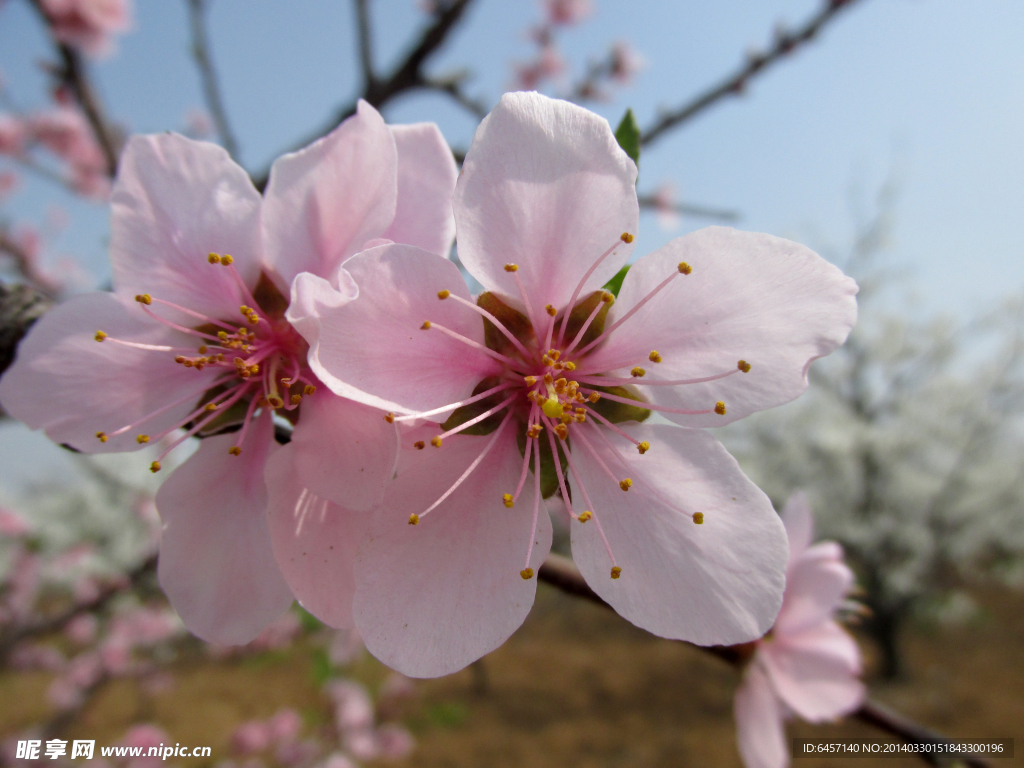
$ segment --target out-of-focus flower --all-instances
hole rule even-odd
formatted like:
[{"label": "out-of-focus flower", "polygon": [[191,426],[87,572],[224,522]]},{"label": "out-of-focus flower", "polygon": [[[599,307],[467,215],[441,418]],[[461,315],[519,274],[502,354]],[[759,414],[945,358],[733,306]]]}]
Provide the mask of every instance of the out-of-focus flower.
[{"label": "out-of-focus flower", "polygon": [[0,204],[20,185],[20,177],[14,171],[0,171]]},{"label": "out-of-focus flower", "polygon": [[31,528],[27,521],[18,513],[8,509],[0,508],[0,535],[12,538],[19,537],[29,532]]},{"label": "out-of-focus flower", "polygon": [[232,749],[243,755],[252,755],[267,749],[271,743],[271,732],[266,723],[259,721],[249,721],[237,727],[231,737]]},{"label": "out-of-focus flower", "polygon": [[296,740],[300,733],[302,725],[302,718],[295,710],[286,708],[278,711],[267,723],[268,728],[271,738],[276,742],[290,742]]},{"label": "out-of-focus flower", "polygon": [[41,0],[42,7],[50,22],[52,33],[57,40],[77,48],[94,57],[108,56],[113,50],[113,36],[127,31],[132,25],[132,8],[130,0]]},{"label": "out-of-focus flower", "polygon": [[27,136],[25,121],[19,117],[5,113],[0,115],[0,155],[18,156],[24,152]]},{"label": "out-of-focus flower", "polygon": [[666,182],[657,187],[652,196],[658,225],[663,230],[670,231],[678,229],[681,218],[676,208],[678,197],[676,186],[671,182]]},{"label": "out-of-focus flower", "polygon": [[527,64],[519,64],[515,66],[516,74],[515,90],[534,90],[544,81],[558,77],[564,73],[566,66],[564,58],[553,44],[546,44],[541,47],[535,60]]},{"label": "out-of-focus flower", "polygon": [[372,700],[364,687],[352,681],[346,680],[334,680],[328,684],[327,690],[335,705],[335,723],[339,731],[345,732],[372,728],[374,721],[374,709]]},{"label": "out-of-focus flower", "polygon": [[559,25],[569,26],[577,24],[591,15],[594,9],[592,0],[544,0],[544,5],[549,23]]},{"label": "out-of-focus flower", "polygon": [[784,602],[772,632],[757,643],[756,650],[734,699],[739,749],[747,768],[784,768],[790,760],[783,722],[794,715],[811,722],[834,720],[858,708],[866,692],[860,679],[861,657],[856,641],[832,618],[844,602],[853,582],[853,574],[843,561],[842,549],[834,541],[813,544],[813,516],[806,498],[799,493],[790,499],[784,511],[784,521],[789,540],[790,553]]},{"label": "out-of-focus flower", "polygon": [[[131,727],[122,738],[120,742],[121,746],[142,748],[142,754],[146,756],[150,748],[173,743],[168,734],[159,726],[148,724],[142,724]],[[128,762],[128,768],[155,768],[163,764],[160,756],[148,757],[134,758]]]},{"label": "out-of-focus flower", "polygon": [[634,76],[647,67],[647,60],[634,49],[628,42],[618,41],[612,45],[609,61],[610,62],[609,73],[612,78],[623,85],[631,82]]},{"label": "out-of-focus flower", "polygon": [[80,194],[97,199],[105,199],[110,189],[109,180],[106,176],[106,160],[86,120],[79,110],[70,105],[30,115],[27,122],[28,134],[31,140],[45,147],[67,164],[70,171],[70,183]]},{"label": "out-of-focus flower", "polygon": [[197,108],[190,108],[186,113],[184,131],[185,135],[197,139],[204,139],[210,137],[214,132],[214,125],[209,113],[204,110]]},{"label": "out-of-focus flower", "polygon": [[72,619],[65,627],[64,632],[69,639],[78,644],[83,645],[90,643],[96,638],[98,630],[98,621],[95,615],[88,613],[84,613]]},{"label": "out-of-focus flower", "polygon": [[398,725],[383,725],[377,731],[377,741],[380,758],[391,760],[400,760],[408,756],[414,750],[416,741],[408,730]]},{"label": "out-of-focus flower", "polygon": [[[371,508],[393,475],[398,431],[373,408],[337,397],[319,385],[306,362],[307,343],[286,317],[293,280],[355,292],[338,265],[371,243],[404,242],[446,255],[454,236],[450,197],[457,171],[449,148],[435,125],[387,126],[371,105],[361,101],[356,113],[327,136],[274,162],[264,198],[222,148],[171,134],[133,137],[124,148],[112,197],[111,240],[114,292],[78,295],[45,315],[19,346],[17,359],[0,380],[0,397],[7,413],[86,453],[127,451],[175,438],[150,467],[158,472],[167,453],[192,435],[237,426],[237,431],[208,437],[160,488],[155,501],[163,520],[158,575],[162,586],[190,630],[212,643],[246,644],[289,607],[295,594],[312,612],[338,626],[351,625],[352,557]],[[78,113],[60,110],[33,119],[36,139],[74,164],[84,141]],[[303,554],[322,541],[321,525],[351,541],[336,550],[326,574],[320,558],[303,563]],[[288,484],[274,495],[276,559],[266,516],[270,502],[264,471],[271,459]],[[279,450],[274,438],[274,413],[296,423],[291,444]],[[328,503],[343,511],[316,519]]]},{"label": "out-of-focus flower", "polygon": [[[356,559],[355,622],[370,652],[404,674],[421,677],[449,674],[500,645],[522,623],[535,597],[536,572],[551,546],[551,524],[539,503],[559,489],[572,517],[572,554],[588,584],[625,618],[657,635],[705,644],[749,642],[769,629],[781,604],[786,560],[785,532],[767,497],[746,478],[726,450],[705,429],[790,401],[806,389],[808,364],[842,344],[856,319],[855,283],[807,248],[781,238],[714,227],[680,238],[638,261],[627,273],[617,300],[601,288],[628,260],[638,221],[635,165],[618,145],[607,121],[580,107],[533,93],[508,93],[480,126],[466,157],[453,200],[460,260],[487,291],[474,302],[455,264],[413,248],[390,244],[363,251],[342,266],[360,290],[356,301],[336,291],[306,294],[300,284],[293,307],[310,313],[298,326],[310,341],[310,366],[338,394],[434,424],[405,434],[403,449],[415,454],[385,493]],[[642,425],[653,410],[682,426]]]}]

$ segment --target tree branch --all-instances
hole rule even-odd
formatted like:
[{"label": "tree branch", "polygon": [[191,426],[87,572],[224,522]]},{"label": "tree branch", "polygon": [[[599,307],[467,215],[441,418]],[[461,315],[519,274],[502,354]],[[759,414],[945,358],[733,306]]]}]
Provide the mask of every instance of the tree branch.
[{"label": "tree branch", "polygon": [[0,284],[0,373],[1,375],[14,360],[18,344],[35,321],[50,308],[52,302],[45,296],[34,288],[24,285],[9,286]]},{"label": "tree branch", "polygon": [[357,35],[360,63],[363,76],[363,84],[364,92],[368,92],[374,88],[376,83],[376,77],[373,65],[372,40],[372,34],[369,16],[369,0],[354,0],[357,25]]},{"label": "tree branch", "polygon": [[[61,65],[57,74],[62,84],[69,88],[85,115],[104,157],[108,177],[115,178],[120,150],[120,141],[107,119],[101,102],[87,74],[84,62],[78,52],[70,46],[54,39],[53,41],[61,60]],[[53,28],[52,23],[39,0],[29,0],[49,29]]]},{"label": "tree branch", "polygon": [[238,160],[239,154],[238,144],[230,127],[219,86],[219,82],[210,53],[210,45],[205,26],[206,0],[188,0],[188,4],[191,34],[191,53],[199,71],[206,104],[212,118],[222,145],[233,159]]},{"label": "tree branch", "polygon": [[742,93],[748,81],[811,39],[842,10],[854,4],[858,0],[825,0],[823,8],[796,31],[777,33],[775,44],[768,52],[749,56],[745,64],[738,70],[687,103],[663,115],[653,124],[641,133],[641,145],[645,146],[653,142],[667,131],[687,121],[725,97]]},{"label": "tree branch", "polygon": [[[909,743],[922,744],[950,743],[949,739],[925,728],[875,702],[868,700],[849,716],[894,735]],[[539,570],[537,578],[567,593],[609,608],[611,607],[591,589],[570,559],[556,554],[550,554]],[[694,647],[718,657],[738,668],[752,656],[756,648],[755,642],[733,646]],[[961,762],[973,768],[989,768],[989,762],[980,758],[964,757]],[[919,757],[930,763],[935,757],[927,753],[919,753]]]},{"label": "tree branch", "polygon": [[694,205],[682,203],[672,203],[668,205],[657,200],[656,195],[639,195],[638,200],[640,207],[655,210],[668,208],[675,213],[686,216],[709,218],[725,221],[737,221],[741,215],[736,211]]},{"label": "tree branch", "polygon": [[[374,82],[363,90],[360,97],[378,109],[398,95],[407,91],[432,87],[422,70],[429,58],[439,51],[468,8],[474,0],[453,0],[440,8],[430,25],[424,29],[417,40],[388,76]],[[330,121],[295,145],[292,149],[299,149],[327,134],[355,112],[357,103],[353,102],[340,109]],[[254,183],[261,191],[268,181],[269,168],[253,176]]]}]

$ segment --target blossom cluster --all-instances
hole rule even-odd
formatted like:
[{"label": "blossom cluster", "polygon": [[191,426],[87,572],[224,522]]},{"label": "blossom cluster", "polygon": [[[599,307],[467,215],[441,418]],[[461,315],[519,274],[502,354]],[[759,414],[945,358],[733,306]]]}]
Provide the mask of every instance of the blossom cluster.
[{"label": "blossom cluster", "polygon": [[[500,645],[525,620],[553,534],[544,500],[559,497],[568,515],[573,558],[590,587],[627,620],[658,635],[706,645],[754,642],[771,629],[782,606],[789,548],[785,528],[769,501],[707,429],[795,399],[807,386],[808,365],[841,345],[856,321],[855,283],[806,247],[780,238],[714,226],[674,240],[626,269],[638,231],[637,170],[603,119],[573,104],[532,93],[511,93],[482,121],[460,171],[435,125],[389,126],[367,102],[331,134],[275,162],[262,195],[222,148],[173,134],[132,137],[126,144],[112,192],[111,251],[114,291],[75,296],[46,315],[28,334],[0,385],[4,410],[58,442],[88,453],[131,451],[165,441],[149,468],[156,474],[196,436],[200,445],[164,482],[155,497],[162,524],[158,575],[162,587],[189,630],[212,643],[244,645],[287,610],[294,600],[331,627],[356,627],[372,654],[405,675],[430,678],[460,669]],[[449,253],[457,232],[460,264],[485,290],[474,297]]]}]

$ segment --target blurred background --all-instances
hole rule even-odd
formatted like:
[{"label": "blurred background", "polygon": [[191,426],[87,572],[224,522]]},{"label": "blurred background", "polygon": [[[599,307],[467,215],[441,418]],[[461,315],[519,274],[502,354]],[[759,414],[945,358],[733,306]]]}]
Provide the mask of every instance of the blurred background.
[{"label": "blurred background", "polygon": [[[275,157],[328,130],[359,95],[374,96],[389,123],[437,121],[457,156],[468,147],[478,122],[505,90],[532,89],[580,102],[617,125],[630,108],[641,130],[639,256],[690,230],[717,223],[789,237],[809,245],[860,281],[860,323],[845,348],[811,367],[812,389],[797,401],[717,432],[779,509],[796,489],[808,492],[821,537],[840,541],[858,578],[860,609],[849,618],[866,657],[871,695],[950,737],[1024,737],[1024,419],[1024,249],[1020,232],[1024,205],[1024,55],[1024,6],[1011,0],[723,1],[715,4],[613,0],[304,0],[137,0],[127,18],[114,14],[74,44],[112,146],[131,133],[171,130],[222,143],[259,180]],[[6,418],[0,427],[0,739],[7,762],[12,740],[30,733],[105,743],[210,745],[213,757],[183,761],[198,766],[494,765],[593,766],[739,765],[731,709],[738,673],[694,648],[649,636],[605,610],[541,585],[533,613],[510,642],[466,671],[435,681],[413,683],[369,658],[354,635],[329,630],[297,608],[245,649],[212,648],[187,635],[155,585],[154,558],[159,527],[146,455],[87,457],[71,454]],[[0,0],[0,265],[5,283],[27,283],[54,299],[109,285],[107,158],[66,79],[67,65],[33,1]],[[790,736],[882,735],[860,724],[792,724]],[[440,30],[409,82],[395,75],[421,42]],[[806,42],[799,33],[817,18],[822,24]],[[362,57],[370,56],[375,77],[368,85]]]}]

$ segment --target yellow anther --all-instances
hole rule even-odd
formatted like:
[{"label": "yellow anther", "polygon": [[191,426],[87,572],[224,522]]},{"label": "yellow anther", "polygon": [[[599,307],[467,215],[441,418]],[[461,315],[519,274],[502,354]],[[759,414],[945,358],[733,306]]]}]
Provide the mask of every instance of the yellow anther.
[{"label": "yellow anther", "polygon": [[424,321],[424,322],[420,327],[421,330],[429,330],[431,327],[431,322],[429,321]]},{"label": "yellow anther", "polygon": [[144,444],[148,443],[150,439],[148,435],[139,434],[136,439],[138,444]]},{"label": "yellow anther", "polygon": [[511,263],[507,263],[509,264],[504,265],[504,270],[507,272],[516,272],[519,268],[517,264]]},{"label": "yellow anther", "polygon": [[649,359],[651,362],[658,363],[662,362],[662,358],[660,354],[657,350],[652,350],[649,355]]},{"label": "yellow anther", "polygon": [[150,466],[150,470],[153,474],[161,470],[161,465],[159,461],[153,461]]},{"label": "yellow anther", "polygon": [[275,395],[271,395],[267,400],[270,407],[276,410],[281,408],[285,405],[283,399]]},{"label": "yellow anther", "polygon": [[221,257],[216,253],[212,252],[208,254],[208,262],[211,264],[217,264],[221,262]]},{"label": "yellow anther", "polygon": [[433,447],[440,448],[442,445],[442,440],[440,436],[436,436],[431,439],[430,443]]},{"label": "yellow anther", "polygon": [[247,319],[250,324],[254,325],[258,324],[259,320],[259,316],[254,312],[253,312],[248,315]]},{"label": "yellow anther", "polygon": [[581,523],[585,523],[592,518],[592,513],[588,510],[584,510],[578,517],[578,521]]},{"label": "yellow anther", "polygon": [[542,402],[541,407],[545,415],[550,418],[559,418],[563,412],[561,403],[557,398],[549,397]]},{"label": "yellow anther", "polygon": [[246,305],[240,305],[240,313],[244,316],[248,316],[253,310]]},{"label": "yellow anther", "polygon": [[621,567],[615,566],[611,569],[610,575],[612,579],[619,579],[622,571]]},{"label": "yellow anther", "polygon": [[108,438],[105,432],[100,431],[95,434],[96,438],[100,440],[103,443],[107,442]]},{"label": "yellow anther", "polygon": [[94,341],[101,342],[109,336],[104,331],[97,331],[94,336]]},{"label": "yellow anther", "polygon": [[542,424],[533,424],[527,429],[526,436],[529,438],[534,439],[538,438],[543,428]]},{"label": "yellow anther", "polygon": [[631,376],[637,378],[645,376],[646,370],[636,365],[631,371]]},{"label": "yellow anther", "polygon": [[313,395],[316,391],[316,386],[312,385],[306,385],[302,393],[308,396]]},{"label": "yellow anther", "polygon": [[587,398],[588,402],[595,403],[600,399],[600,394],[597,392],[592,392]]},{"label": "yellow anther", "polygon": [[692,515],[693,522],[698,525],[702,525],[704,522],[704,514],[700,512],[697,512]]},{"label": "yellow anther", "polygon": [[554,427],[554,431],[559,438],[563,441],[567,439],[568,433],[568,429],[565,424],[559,423]]},{"label": "yellow anther", "polygon": [[638,452],[642,455],[646,453],[650,449],[650,445],[648,441],[641,441],[637,446]]},{"label": "yellow anther", "polygon": [[551,373],[545,373],[543,377],[543,381],[547,384],[553,384],[554,379]]},{"label": "yellow anther", "polygon": [[394,424],[395,416],[394,412],[390,412],[384,415],[384,420],[390,424]]},{"label": "yellow anther", "polygon": [[566,402],[562,403],[562,413],[571,413],[573,409],[573,406],[571,402]]},{"label": "yellow anther", "polygon": [[565,378],[560,378],[554,381],[555,392],[559,393],[564,393],[565,389],[568,382]]},{"label": "yellow anther", "polygon": [[684,262],[680,262],[678,265],[678,271],[683,274],[688,276],[692,272],[692,268],[688,263]]},{"label": "yellow anther", "polygon": [[136,301],[145,305],[149,305],[152,303],[152,299],[151,295],[147,294],[140,294],[135,296]]},{"label": "yellow anther", "polygon": [[221,257],[220,262],[224,265],[228,265],[232,264],[234,260],[232,256],[226,254]]},{"label": "yellow anther", "polygon": [[544,307],[546,311],[549,316],[554,317],[557,313],[556,309],[552,304],[548,304]]},{"label": "yellow anther", "polygon": [[553,369],[557,371],[561,371],[564,367],[563,363],[559,362],[555,362],[552,367],[553,367]]},{"label": "yellow anther", "polygon": [[174,358],[175,362],[179,364],[184,364],[185,360],[187,359],[183,356],[179,355]]},{"label": "yellow anther", "polygon": [[447,299],[450,295],[450,290],[445,289],[438,292],[437,296],[441,300]]},{"label": "yellow anther", "polygon": [[626,478],[620,481],[619,485],[622,491],[628,491],[631,487],[633,483],[630,478]]},{"label": "yellow anther", "polygon": [[211,412],[215,410],[219,406],[215,403],[211,402],[212,403],[207,403],[204,407],[204,408],[207,412]]},{"label": "yellow anther", "polygon": [[715,406],[714,412],[719,415],[726,415],[726,407],[724,401],[718,401]]},{"label": "yellow anther", "polygon": [[503,496],[503,503],[505,507],[509,508],[513,508],[514,504],[514,500],[512,494],[504,493]]},{"label": "yellow anther", "polygon": [[552,360],[557,361],[560,357],[560,351],[555,349],[551,349],[546,353]]},{"label": "yellow anther", "polygon": [[614,303],[615,299],[614,295],[609,292],[604,292],[601,297],[601,301],[609,304]]},{"label": "yellow anther", "polygon": [[196,363],[192,360],[187,358],[185,359],[184,359],[182,363],[184,367],[189,368],[194,367]]},{"label": "yellow anther", "polygon": [[301,402],[302,398],[302,394],[295,394],[290,396],[290,401],[292,405],[297,405]]},{"label": "yellow anther", "polygon": [[204,354],[208,352],[208,347],[205,345],[201,345],[197,350],[200,354]]},{"label": "yellow anther", "polygon": [[241,448],[238,446],[234,446],[229,449],[228,453],[231,455],[238,456],[241,454]]},{"label": "yellow anther", "polygon": [[417,525],[420,519],[419,514],[414,513],[409,516],[408,523],[410,525]]},{"label": "yellow anther", "polygon": [[254,364],[247,367],[248,372],[254,375],[259,373],[260,368],[258,364]]},{"label": "yellow anther", "polygon": [[737,366],[737,367],[741,372],[746,373],[751,370],[751,365],[744,360],[739,360]]},{"label": "yellow anther", "polygon": [[532,568],[527,567],[520,572],[520,576],[525,580],[529,580],[534,576],[534,572]]},{"label": "yellow anther", "polygon": [[533,376],[525,376],[524,381],[527,386],[534,386],[537,382],[537,377]]},{"label": "yellow anther", "polygon": [[416,441],[413,446],[418,450],[420,450],[424,449],[425,445],[424,441]]},{"label": "yellow anther", "polygon": [[568,371],[572,371],[576,369],[576,364],[570,361],[564,363],[564,369]]},{"label": "yellow anther", "polygon": [[633,242],[634,236],[627,232],[623,232],[620,236],[620,238],[623,242],[628,244]]},{"label": "yellow anther", "polygon": [[222,330],[220,331],[219,331],[217,335],[220,340],[225,341],[227,340],[228,336],[227,332]]}]

